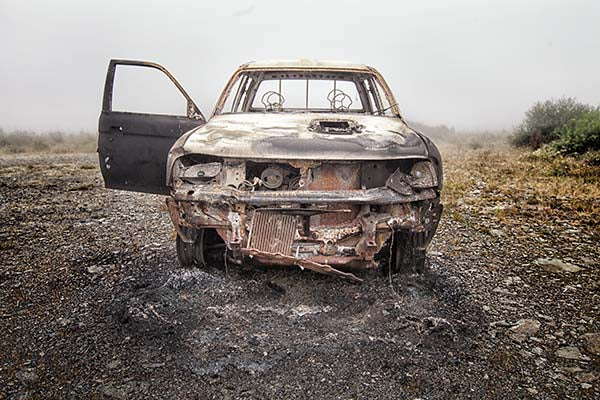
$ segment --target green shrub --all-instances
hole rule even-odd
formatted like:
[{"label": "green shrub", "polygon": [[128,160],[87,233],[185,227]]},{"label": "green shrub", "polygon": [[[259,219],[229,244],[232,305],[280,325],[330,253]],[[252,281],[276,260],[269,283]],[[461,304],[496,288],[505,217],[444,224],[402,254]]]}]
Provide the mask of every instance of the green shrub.
[{"label": "green shrub", "polygon": [[526,112],[524,120],[516,128],[511,140],[512,145],[523,147],[527,146],[536,149],[544,144],[549,143],[558,138],[557,130],[564,126],[565,124],[581,115],[594,110],[591,106],[577,102],[575,98],[563,98],[556,100],[550,100],[543,102],[538,102]]},{"label": "green shrub", "polygon": [[547,144],[542,146],[536,150],[529,152],[525,153],[521,158],[526,161],[530,161],[532,162],[539,161],[550,162],[557,158],[560,154],[550,145]]},{"label": "green shrub", "polygon": [[600,150],[600,110],[595,110],[584,114],[575,119],[570,121],[562,127],[557,130],[558,139],[551,145],[555,150],[564,155],[581,154],[591,151]]}]

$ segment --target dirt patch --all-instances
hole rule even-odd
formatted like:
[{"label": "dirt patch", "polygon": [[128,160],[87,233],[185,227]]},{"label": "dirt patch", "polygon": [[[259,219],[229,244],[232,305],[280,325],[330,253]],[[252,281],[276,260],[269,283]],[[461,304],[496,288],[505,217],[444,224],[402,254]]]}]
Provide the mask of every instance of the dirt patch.
[{"label": "dirt patch", "polygon": [[[282,268],[181,270],[177,267],[173,243],[174,233],[167,214],[161,210],[162,197],[103,190],[94,155],[39,155],[0,159],[0,327],[0,398],[427,398],[593,398],[599,395],[600,358],[590,350],[590,335],[600,331],[599,249],[586,225],[571,229],[561,224],[559,237],[545,234],[551,227],[530,221],[526,235],[492,216],[482,218],[465,206],[461,219],[444,218],[429,255],[429,266],[424,276],[384,276],[378,271],[363,274],[364,284],[356,285],[294,268]],[[534,262],[541,258],[557,259],[581,268],[577,273],[549,273]],[[449,172],[461,168],[450,161]],[[578,358],[560,356],[579,353]]]}]

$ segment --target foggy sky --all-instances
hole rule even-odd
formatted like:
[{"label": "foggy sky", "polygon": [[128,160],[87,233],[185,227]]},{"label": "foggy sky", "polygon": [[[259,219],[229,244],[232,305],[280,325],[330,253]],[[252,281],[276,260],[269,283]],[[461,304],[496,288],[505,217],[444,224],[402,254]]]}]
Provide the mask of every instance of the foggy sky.
[{"label": "foggy sky", "polygon": [[215,102],[226,81],[237,66],[250,60],[309,58],[348,61],[369,64],[380,70],[390,85],[405,117],[410,120],[471,130],[512,128],[522,117],[525,110],[535,101],[564,96],[576,96],[579,100],[597,105],[600,99],[600,0],[390,1],[286,1],[282,0],[202,1],[38,1],[0,0],[0,127],[5,129],[64,130],[96,130],[107,64],[110,58],[129,58],[156,61],[167,67],[185,87],[206,115],[211,113]]}]

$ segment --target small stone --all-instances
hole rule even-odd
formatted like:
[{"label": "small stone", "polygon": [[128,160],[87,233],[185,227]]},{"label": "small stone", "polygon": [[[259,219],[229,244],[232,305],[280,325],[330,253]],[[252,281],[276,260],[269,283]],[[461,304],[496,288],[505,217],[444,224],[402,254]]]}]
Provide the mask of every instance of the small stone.
[{"label": "small stone", "polygon": [[540,321],[533,319],[522,319],[518,321],[516,325],[510,328],[513,333],[518,334],[532,335],[538,332],[541,325]]},{"label": "small stone", "polygon": [[509,295],[516,295],[516,293],[510,291],[510,290],[498,287],[495,287],[492,291],[495,293]]},{"label": "small stone", "polygon": [[116,359],[118,360],[114,360],[108,363],[107,366],[109,369],[113,369],[117,368],[120,364],[120,360]]},{"label": "small stone", "polygon": [[528,337],[537,333],[541,325],[540,321],[533,319],[523,319],[518,321],[517,320],[517,324],[509,329],[509,336],[514,340],[520,343],[526,341]]},{"label": "small stone", "polygon": [[587,382],[585,383],[593,382],[599,379],[600,375],[590,372],[586,372],[588,373],[583,373],[576,376],[577,380],[580,382]]},{"label": "small stone", "polygon": [[537,316],[547,322],[549,322],[553,321],[553,317],[546,315],[538,313]]},{"label": "small stone", "polygon": [[94,274],[100,273],[104,270],[103,269],[101,266],[95,265],[91,265],[93,266],[89,266],[87,269],[88,272]]},{"label": "small stone", "polygon": [[560,274],[561,273],[575,273],[581,271],[581,268],[569,263],[562,262],[562,261],[557,259],[553,259],[539,258],[534,261],[534,264],[540,266],[543,270],[547,272]]},{"label": "small stone", "polygon": [[522,282],[521,278],[517,277],[509,277],[505,279],[504,284],[508,286],[513,285],[517,285],[522,283]]},{"label": "small stone", "polygon": [[537,355],[542,355],[543,353],[543,349],[539,347],[534,347],[532,350],[533,353]]},{"label": "small stone", "polygon": [[539,358],[534,361],[535,365],[539,367],[545,363],[548,360],[542,357]]},{"label": "small stone", "polygon": [[489,232],[492,236],[499,237],[505,236],[502,230],[496,229],[490,229]]},{"label": "small stone", "polygon": [[592,354],[600,356],[600,333],[590,333],[583,335],[584,342],[584,346],[587,351]]},{"label": "small stone", "polygon": [[25,369],[17,372],[15,375],[18,380],[25,383],[34,383],[36,382],[40,379],[34,369]]},{"label": "small stone", "polygon": [[581,385],[582,389],[587,390],[592,388],[594,386],[588,383],[582,383]]},{"label": "small stone", "polygon": [[558,349],[554,354],[558,357],[575,360],[589,360],[589,358],[583,355],[577,347],[571,346],[565,346],[567,347],[562,347]]},{"label": "small stone", "polygon": [[566,367],[562,368],[563,371],[569,374],[575,374],[583,371],[583,369],[579,367]]},{"label": "small stone", "polygon": [[569,381],[569,380],[565,375],[558,373],[552,376],[552,378],[556,380],[559,380],[565,382]]},{"label": "small stone", "polygon": [[514,325],[510,323],[505,320],[497,320],[499,321],[494,321],[489,324],[491,328],[498,327],[510,327]]},{"label": "small stone", "polygon": [[118,387],[114,384],[114,383],[110,382],[99,387],[99,392],[103,395],[109,398],[113,399],[126,399],[127,395],[126,391],[125,391]]},{"label": "small stone", "polygon": [[531,394],[534,395],[538,394],[538,391],[534,388],[529,388],[525,389]]},{"label": "small stone", "polygon": [[533,354],[532,353],[522,349],[520,351],[519,349],[519,353],[522,357],[526,358],[529,358],[533,356]]}]

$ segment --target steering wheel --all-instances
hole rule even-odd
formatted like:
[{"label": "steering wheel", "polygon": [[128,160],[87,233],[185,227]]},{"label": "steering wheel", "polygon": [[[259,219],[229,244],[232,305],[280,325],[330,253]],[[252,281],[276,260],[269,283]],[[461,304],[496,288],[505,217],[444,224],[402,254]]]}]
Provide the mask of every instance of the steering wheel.
[{"label": "steering wheel", "polygon": [[277,111],[282,110],[282,106],[285,101],[284,97],[279,93],[274,91],[265,92],[261,98],[261,101],[267,111]]},{"label": "steering wheel", "polygon": [[330,103],[330,107],[332,111],[348,111],[353,102],[350,96],[345,93],[339,89],[333,89],[327,94],[327,99]]}]

